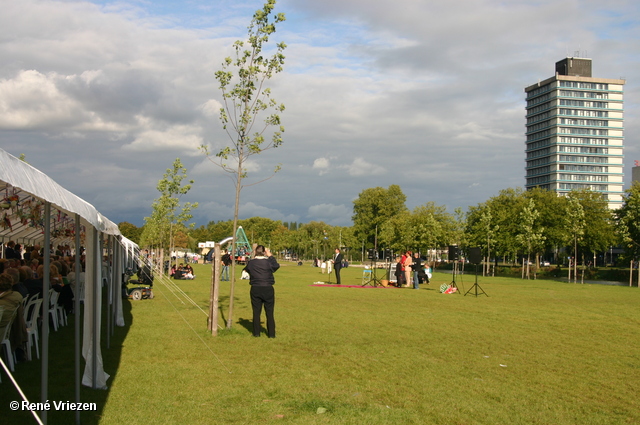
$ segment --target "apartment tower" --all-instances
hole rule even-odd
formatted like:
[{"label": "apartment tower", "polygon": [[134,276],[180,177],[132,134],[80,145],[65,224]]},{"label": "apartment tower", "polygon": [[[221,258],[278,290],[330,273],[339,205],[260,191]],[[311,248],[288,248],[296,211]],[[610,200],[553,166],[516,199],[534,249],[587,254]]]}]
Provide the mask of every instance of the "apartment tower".
[{"label": "apartment tower", "polygon": [[623,184],[623,90],[625,79],[592,78],[592,59],[571,57],[557,62],[555,76],[525,88],[526,98],[526,190],[539,187],[556,192],[560,196],[564,196],[571,190],[588,189],[603,194],[612,209],[622,206]]}]

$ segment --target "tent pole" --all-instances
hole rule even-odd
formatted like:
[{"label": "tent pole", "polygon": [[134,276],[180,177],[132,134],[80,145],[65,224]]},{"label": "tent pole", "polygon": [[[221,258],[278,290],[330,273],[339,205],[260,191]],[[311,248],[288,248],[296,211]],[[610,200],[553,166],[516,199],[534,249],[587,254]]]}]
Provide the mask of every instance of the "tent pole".
[{"label": "tent pole", "polygon": [[[80,288],[81,258],[80,242],[80,216],[75,214],[75,282],[74,307],[75,359],[75,399],[76,403],[80,404],[80,391],[81,379],[80,370],[81,352],[80,329],[80,302],[79,298]],[[76,410],[76,424],[80,425],[80,410]]]},{"label": "tent pole", "polygon": [[[49,307],[50,271],[50,262],[51,264],[50,252],[51,234],[50,236],[51,202],[45,202],[44,207],[44,238],[43,249],[44,253],[43,272],[43,282],[42,286],[43,290],[43,298],[42,309],[43,311],[41,349],[42,347],[41,372],[41,403],[45,404],[48,400],[48,367],[49,345]],[[47,425],[47,409],[40,411],[40,417],[44,425]]]},{"label": "tent pole", "polygon": [[98,299],[98,295],[101,290],[101,266],[100,241],[97,228],[93,228],[94,239],[93,244],[93,253],[92,253],[94,264],[94,286],[92,303],[93,303],[93,319],[92,323],[93,327],[92,350],[92,388],[97,390],[97,359],[98,345],[99,325],[98,314],[99,310]]},{"label": "tent pole", "polygon": [[121,299],[117,298],[121,296],[119,292],[121,288],[122,280],[123,260],[123,247],[121,244],[119,239],[114,237],[114,268],[112,274],[112,283],[113,281],[112,289],[113,311],[112,325],[113,333],[115,333],[115,328],[118,324],[118,320],[120,308]]},{"label": "tent pole", "polygon": [[107,298],[107,310],[106,319],[107,323],[106,330],[106,348],[109,349],[110,347],[110,340],[112,332],[112,324],[111,319],[112,315],[111,288],[113,257],[113,239],[112,235],[108,235],[106,242],[107,244],[107,272],[103,279],[106,277],[107,279],[107,288],[106,292]]}]

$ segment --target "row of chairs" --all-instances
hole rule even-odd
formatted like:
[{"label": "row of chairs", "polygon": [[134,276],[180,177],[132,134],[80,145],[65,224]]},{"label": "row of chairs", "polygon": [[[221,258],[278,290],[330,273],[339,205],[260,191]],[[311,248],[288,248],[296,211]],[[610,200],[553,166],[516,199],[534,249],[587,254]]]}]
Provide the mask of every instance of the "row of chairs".
[{"label": "row of chairs", "polygon": [[[28,336],[26,350],[27,360],[32,361],[32,350],[35,345],[37,358],[40,359],[39,348],[39,339],[38,320],[40,316],[43,299],[37,294],[30,297],[26,297],[22,300],[24,313],[23,317],[26,327]],[[53,329],[57,332],[59,326],[66,326],[68,323],[66,312],[62,306],[57,304],[59,293],[50,288],[49,293],[50,306],[49,315],[53,324]],[[2,343],[3,353],[10,370],[14,373],[16,360],[14,351],[11,346],[10,338],[10,334],[13,323],[17,316],[18,309],[16,309],[2,337]],[[1,317],[3,308],[0,306],[0,315]]]}]

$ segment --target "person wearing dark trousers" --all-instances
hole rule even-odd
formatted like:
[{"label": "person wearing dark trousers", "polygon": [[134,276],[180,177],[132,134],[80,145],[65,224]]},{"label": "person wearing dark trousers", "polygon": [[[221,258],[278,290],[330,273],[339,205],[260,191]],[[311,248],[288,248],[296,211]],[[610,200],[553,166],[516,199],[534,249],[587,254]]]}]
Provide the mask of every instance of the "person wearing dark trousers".
[{"label": "person wearing dark trousers", "polygon": [[255,257],[248,262],[245,268],[250,277],[250,282],[251,287],[250,294],[253,313],[253,337],[259,337],[261,330],[261,316],[263,305],[266,314],[267,334],[269,338],[275,338],[276,334],[275,329],[274,309],[275,303],[275,294],[273,286],[275,283],[274,272],[278,270],[280,266],[272,255],[269,249],[261,245],[257,245],[255,252]]},{"label": "person wearing dark trousers", "polygon": [[413,288],[415,289],[419,289],[419,273],[422,268],[421,260],[420,256],[418,252],[416,252],[415,251],[412,265],[411,265],[413,273]]},{"label": "person wearing dark trousers", "polygon": [[335,248],[335,253],[333,259],[333,263],[336,276],[336,282],[339,286],[341,283],[340,272],[342,267],[343,257],[342,253],[341,253],[339,248]]}]

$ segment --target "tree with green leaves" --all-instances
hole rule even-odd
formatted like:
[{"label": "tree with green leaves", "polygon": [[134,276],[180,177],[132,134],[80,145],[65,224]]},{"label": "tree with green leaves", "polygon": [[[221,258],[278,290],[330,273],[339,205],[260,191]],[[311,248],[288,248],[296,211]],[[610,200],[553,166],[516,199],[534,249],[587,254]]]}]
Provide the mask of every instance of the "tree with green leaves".
[{"label": "tree with green leaves", "polygon": [[[222,65],[222,69],[215,73],[223,99],[223,106],[220,110],[220,119],[231,143],[213,153],[204,145],[200,147],[209,159],[224,170],[232,179],[235,186],[235,195],[232,252],[236,252],[236,243],[235,236],[237,232],[241,189],[246,186],[244,181],[247,177],[247,162],[249,158],[268,149],[276,148],[282,144],[284,128],[281,124],[280,115],[286,108],[273,98],[267,83],[274,75],[282,71],[285,58],[283,52],[286,47],[284,43],[276,44],[275,52],[270,56],[263,55],[263,49],[268,46],[270,36],[276,32],[276,25],[286,20],[283,13],[273,14],[276,0],[267,0],[261,9],[256,11],[248,28],[248,39],[244,41],[238,40],[233,45],[235,52],[234,57],[227,57]],[[231,328],[233,317],[233,310],[235,279],[235,255],[232,255],[230,301],[227,328]],[[266,134],[271,131],[270,137]],[[259,183],[265,179],[251,184]]]},{"label": "tree with green leaves", "polygon": [[396,252],[406,251],[411,247],[415,246],[416,233],[414,227],[411,223],[413,216],[408,210],[397,213],[397,215],[390,217],[385,221],[381,223],[378,229],[378,248],[388,248]]},{"label": "tree with green leaves", "polygon": [[489,274],[490,266],[491,250],[496,241],[496,234],[500,227],[496,222],[489,203],[484,203],[477,206],[470,207],[467,214],[466,227],[467,240],[470,246],[476,246],[481,248],[485,258],[483,266],[483,276]]},{"label": "tree with green leaves", "polygon": [[622,207],[616,211],[616,216],[618,232],[621,236],[624,243],[633,257],[637,259],[640,255],[640,182],[634,181],[631,187],[625,193]]},{"label": "tree with green leaves", "polygon": [[398,185],[390,185],[388,189],[380,187],[371,188],[363,190],[354,202],[352,219],[354,224],[354,232],[359,241],[364,241],[367,248],[374,247],[375,240],[377,232],[381,230],[383,224],[387,221],[407,211],[406,202],[406,196]]},{"label": "tree with green leaves", "polygon": [[519,230],[516,239],[522,248],[524,248],[527,254],[526,269],[526,276],[528,280],[530,277],[530,273],[531,253],[535,253],[537,258],[537,254],[544,244],[545,237],[543,233],[544,229],[537,224],[537,221],[540,215],[536,208],[535,202],[530,198],[520,213]]},{"label": "tree with green leaves", "polygon": [[139,228],[133,224],[125,221],[118,223],[118,227],[122,235],[136,244],[140,244],[140,239],[143,228]]},{"label": "tree with green leaves", "polygon": [[583,236],[579,245],[583,252],[583,260],[586,253],[591,253],[595,267],[597,257],[597,253],[604,253],[614,244],[617,238],[614,223],[614,216],[613,211],[609,208],[608,203],[603,194],[589,190],[579,190],[571,192],[571,196],[577,198],[581,205],[586,219]]},{"label": "tree with green leaves", "polygon": [[[586,225],[586,218],[584,209],[578,197],[572,192],[570,192],[567,197],[568,202],[565,217],[565,226],[567,230],[567,242],[572,244],[574,253],[573,268],[574,284],[577,280],[578,245],[584,234]],[[570,280],[571,271],[568,279]]]},{"label": "tree with green leaves", "polygon": [[187,178],[187,170],[183,165],[180,159],[176,158],[172,168],[167,169],[162,178],[156,186],[161,195],[153,202],[151,217],[145,217],[145,224],[141,239],[142,244],[156,247],[160,249],[161,267],[164,260],[166,250],[172,251],[174,244],[174,234],[176,227],[184,226],[192,217],[191,210],[198,207],[198,203],[186,202],[180,205],[180,198],[189,192],[194,181],[190,179],[187,184],[183,184],[183,180]]},{"label": "tree with green leaves", "polygon": [[[480,218],[481,212],[484,208],[490,208],[492,217],[492,222],[494,229],[494,239],[493,250],[496,256],[496,263],[498,256],[502,256],[506,259],[510,257],[516,259],[519,246],[516,237],[519,231],[520,214],[524,206],[524,200],[523,191],[519,188],[515,189],[509,188],[500,191],[498,195],[491,198],[484,203],[478,206],[477,208],[469,211],[473,214],[467,217],[468,222],[467,229],[472,229],[475,224]],[[476,237],[476,243],[481,243],[477,239]],[[476,218],[475,213],[480,213]]]},{"label": "tree with green leaves", "polygon": [[566,238],[565,216],[567,205],[567,198],[560,196],[555,192],[539,188],[534,188],[523,193],[524,199],[532,199],[535,203],[536,209],[540,214],[538,220],[539,225],[544,228],[545,240],[544,252],[553,253],[554,262],[557,262],[557,254],[560,248],[564,246]]}]

